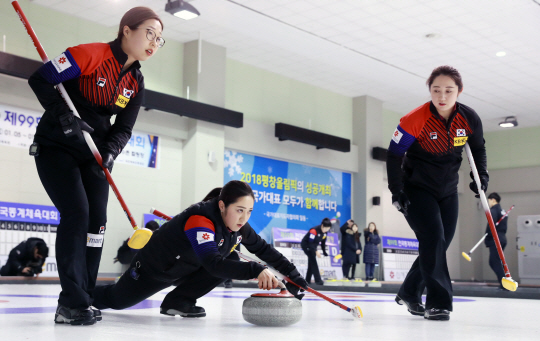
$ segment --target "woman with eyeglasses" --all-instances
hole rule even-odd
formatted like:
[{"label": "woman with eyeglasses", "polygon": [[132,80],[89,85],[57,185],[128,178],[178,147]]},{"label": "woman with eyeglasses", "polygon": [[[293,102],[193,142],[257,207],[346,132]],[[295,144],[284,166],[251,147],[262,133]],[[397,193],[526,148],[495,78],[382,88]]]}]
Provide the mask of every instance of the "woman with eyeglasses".
[{"label": "woman with eyeglasses", "polygon": [[[101,320],[101,312],[92,307],[94,289],[101,256],[107,220],[106,216],[109,188],[106,178],[86,143],[82,132],[87,131],[94,141],[103,159],[103,166],[111,171],[115,160],[129,140],[144,96],[144,80],[140,70],[140,61],[147,61],[165,44],[162,37],[163,23],[154,11],[146,7],[135,7],[126,12],[120,22],[117,38],[113,42],[84,44],[69,48],[59,56],[41,66],[29,79],[29,83],[45,111],[38,125],[31,152],[34,156],[39,177],[49,196],[62,216],[57,230],[56,255],[58,270],[62,289],[59,298],[55,318],[55,323],[67,323],[73,325],[89,325]],[[62,82],[81,117],[75,117],[54,87]],[[116,114],[114,125],[109,121]]]}]

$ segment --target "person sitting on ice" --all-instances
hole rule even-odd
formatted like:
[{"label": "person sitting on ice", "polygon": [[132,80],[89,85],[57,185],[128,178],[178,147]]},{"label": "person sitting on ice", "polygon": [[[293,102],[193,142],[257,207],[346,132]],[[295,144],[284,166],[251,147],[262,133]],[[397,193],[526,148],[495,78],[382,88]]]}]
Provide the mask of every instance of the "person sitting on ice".
[{"label": "person sitting on ice", "polygon": [[[133,306],[160,291],[172,285],[177,287],[167,294],[161,305],[160,312],[168,316],[197,317],[206,317],[205,309],[195,305],[196,301],[228,278],[244,280],[258,278],[259,288],[269,290],[279,285],[276,277],[264,266],[255,262],[241,262],[234,250],[241,243],[248,250],[303,288],[307,288],[307,283],[292,263],[259,236],[248,223],[254,204],[254,195],[250,186],[244,182],[233,180],[220,189],[215,189],[202,201],[191,206],[173,218],[156,231],[146,246],[137,253],[130,266],[117,283],[104,286],[97,286],[94,292],[94,306],[99,309],[123,309]],[[304,295],[299,293],[299,288],[287,282],[287,289],[299,299]]]},{"label": "person sitting on ice", "polygon": [[22,242],[10,252],[7,262],[0,270],[0,276],[22,276],[33,277],[34,275],[38,276],[42,272],[42,268],[48,255],[49,250],[44,240],[39,238],[32,237]]}]

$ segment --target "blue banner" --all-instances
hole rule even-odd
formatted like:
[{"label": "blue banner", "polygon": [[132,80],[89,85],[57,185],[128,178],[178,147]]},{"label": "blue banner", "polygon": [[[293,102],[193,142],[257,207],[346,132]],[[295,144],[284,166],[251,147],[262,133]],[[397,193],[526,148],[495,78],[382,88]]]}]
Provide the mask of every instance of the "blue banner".
[{"label": "blue banner", "polygon": [[414,250],[418,250],[418,247],[419,243],[417,239],[400,238],[396,237],[391,237],[383,236],[382,239],[382,247],[385,248],[393,249]]},{"label": "blue banner", "polygon": [[164,219],[159,217],[152,214],[143,214],[143,226],[141,227],[145,227],[148,222],[153,220],[157,222],[159,225],[160,228],[167,220]]},{"label": "blue banner", "polygon": [[233,180],[245,181],[251,185],[255,195],[255,207],[249,222],[256,232],[269,242],[273,242],[272,227],[302,230],[307,230],[313,226],[320,225],[323,218],[330,218],[339,217],[343,222],[351,218],[351,174],[338,171],[325,169],[271,159],[233,151],[226,149],[224,161],[224,183]]},{"label": "blue banner", "polygon": [[34,223],[58,225],[60,221],[60,215],[57,209],[53,206],[36,205],[28,204],[5,202],[0,202],[0,221],[9,221],[30,223]]}]

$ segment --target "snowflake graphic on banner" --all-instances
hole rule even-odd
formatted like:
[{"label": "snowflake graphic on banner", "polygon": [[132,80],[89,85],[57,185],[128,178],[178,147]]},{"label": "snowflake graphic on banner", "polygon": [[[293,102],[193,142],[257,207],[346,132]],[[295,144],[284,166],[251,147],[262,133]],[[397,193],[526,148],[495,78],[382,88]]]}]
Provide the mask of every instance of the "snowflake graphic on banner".
[{"label": "snowflake graphic on banner", "polygon": [[243,157],[242,155],[238,155],[237,152],[231,151],[226,151],[225,154],[224,166],[225,168],[229,167],[228,170],[228,174],[231,178],[235,173],[240,174],[242,170],[238,163],[243,163]]}]

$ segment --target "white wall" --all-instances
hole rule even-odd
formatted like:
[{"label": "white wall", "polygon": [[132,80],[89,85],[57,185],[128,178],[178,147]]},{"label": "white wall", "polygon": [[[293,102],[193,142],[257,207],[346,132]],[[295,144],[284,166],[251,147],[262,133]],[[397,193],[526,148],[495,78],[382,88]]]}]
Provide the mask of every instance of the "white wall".
[{"label": "white wall", "polygon": [[[517,245],[516,241],[517,233],[517,217],[521,215],[535,215],[540,214],[540,183],[537,178],[540,173],[540,167],[525,167],[521,168],[497,169],[490,172],[490,181],[487,193],[496,192],[501,196],[501,205],[506,211],[514,204],[515,208],[509,213],[507,237],[508,243],[504,252],[507,264],[514,279],[519,279]],[[480,207],[479,200],[474,198],[467,187],[464,193],[466,200],[460,201],[460,221],[462,236],[461,240],[462,250],[468,252],[484,234],[487,222],[483,209]],[[461,263],[462,269],[461,278],[468,280],[472,278],[490,280],[495,280],[496,278],[488,263],[489,257],[488,249],[483,244],[472,254],[472,262],[468,262],[462,259]]]},{"label": "white wall", "polygon": [[324,149],[317,150],[315,146],[308,145],[291,141],[280,141],[274,135],[274,125],[267,124],[252,120],[244,119],[244,128],[239,128],[225,127],[225,148],[280,160],[293,162],[330,169],[334,169],[349,172],[356,172],[359,168],[355,158],[357,147],[351,144],[351,152],[347,153]]}]

